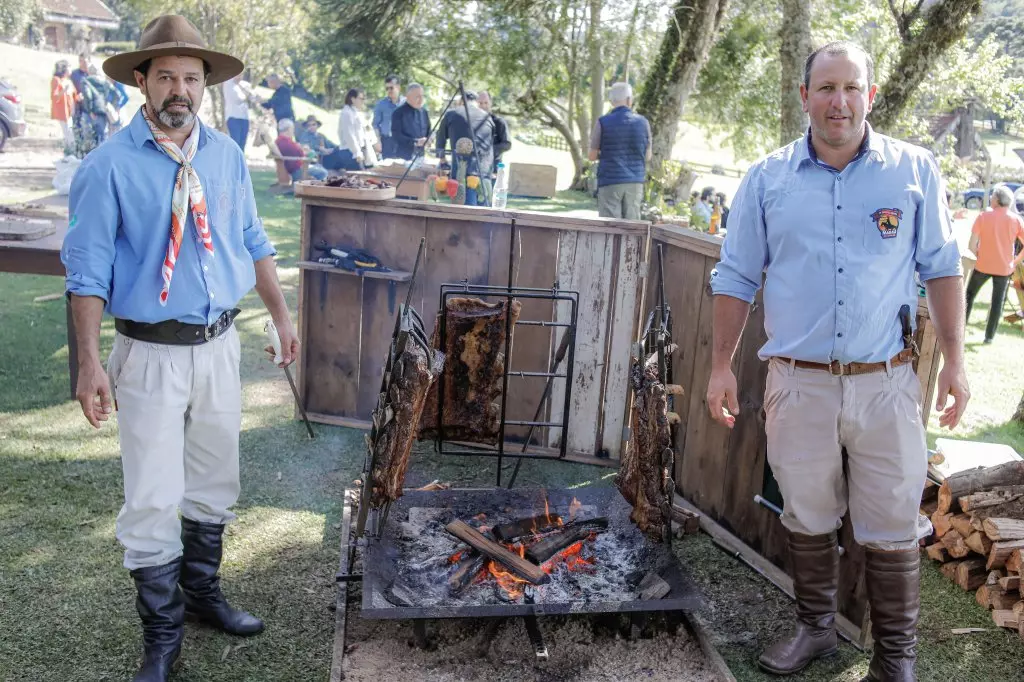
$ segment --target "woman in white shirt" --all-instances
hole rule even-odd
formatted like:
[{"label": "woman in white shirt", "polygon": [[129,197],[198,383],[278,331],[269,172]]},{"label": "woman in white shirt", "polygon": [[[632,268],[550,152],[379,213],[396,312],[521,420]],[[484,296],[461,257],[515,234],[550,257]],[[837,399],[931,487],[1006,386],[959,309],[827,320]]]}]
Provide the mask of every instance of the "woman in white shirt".
[{"label": "woman in white shirt", "polygon": [[344,165],[346,169],[355,170],[363,168],[367,160],[369,150],[380,151],[380,144],[369,137],[366,131],[363,118],[360,112],[365,110],[365,95],[362,89],[354,88],[346,92],[345,105],[342,109],[339,118],[339,129],[340,149],[349,153],[352,157],[351,162]]}]

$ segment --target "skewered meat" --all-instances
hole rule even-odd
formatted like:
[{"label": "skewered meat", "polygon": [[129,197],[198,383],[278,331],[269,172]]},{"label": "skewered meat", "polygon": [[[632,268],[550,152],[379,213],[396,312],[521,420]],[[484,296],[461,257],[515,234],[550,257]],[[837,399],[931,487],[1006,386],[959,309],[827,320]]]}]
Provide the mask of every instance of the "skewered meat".
[{"label": "skewered meat", "polygon": [[[446,440],[496,444],[499,436],[506,333],[506,302],[489,303],[477,298],[451,297],[447,301],[446,339],[441,343],[441,314],[438,313],[431,341],[432,347],[442,349],[447,359],[443,373],[430,392],[421,421],[420,439],[428,439],[437,437],[438,407],[438,393],[443,385],[443,435]],[[512,317],[510,324],[514,327],[521,308],[520,302],[514,300],[511,307]]]},{"label": "skewered meat", "polygon": [[657,363],[643,364],[643,360],[634,360],[630,378],[635,398],[631,418],[631,437],[621,461],[620,471],[616,478],[616,484],[623,496],[633,507],[630,517],[641,530],[652,537],[661,539],[665,524],[669,522],[662,510],[664,500],[662,456],[664,450],[671,447],[671,437],[668,416],[668,404],[666,387],[659,381]]}]

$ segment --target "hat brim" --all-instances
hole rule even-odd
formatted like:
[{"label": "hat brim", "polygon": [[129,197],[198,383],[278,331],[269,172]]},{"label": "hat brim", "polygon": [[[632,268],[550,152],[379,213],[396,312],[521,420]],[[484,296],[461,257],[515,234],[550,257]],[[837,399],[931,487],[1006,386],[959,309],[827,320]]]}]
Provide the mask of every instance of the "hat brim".
[{"label": "hat brim", "polygon": [[138,66],[148,59],[164,56],[186,56],[199,58],[208,64],[210,71],[207,77],[206,86],[212,86],[225,82],[241,73],[244,69],[244,63],[232,56],[223,53],[192,46],[168,45],[114,55],[103,62],[103,72],[112,79],[123,84],[137,87],[134,72]]}]

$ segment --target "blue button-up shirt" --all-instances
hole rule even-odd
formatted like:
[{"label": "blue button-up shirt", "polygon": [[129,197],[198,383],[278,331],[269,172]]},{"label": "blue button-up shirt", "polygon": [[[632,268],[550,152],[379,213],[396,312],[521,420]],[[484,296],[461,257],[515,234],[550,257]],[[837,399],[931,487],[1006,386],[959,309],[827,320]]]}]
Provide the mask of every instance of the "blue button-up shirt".
[{"label": "blue button-up shirt", "polygon": [[373,127],[381,138],[392,136],[392,116],[395,111],[406,99],[400,98],[398,102],[394,102],[388,97],[384,97],[378,102],[374,108],[372,123]]},{"label": "blue button-up shirt", "polygon": [[749,170],[735,196],[729,218],[729,228],[718,264],[711,277],[712,292],[752,302],[764,276],[765,329],[769,340],[758,352],[762,359],[776,356],[816,362],[881,362],[903,349],[898,313],[902,304],[910,304],[913,318],[918,300],[915,270],[922,281],[961,274],[960,253],[954,237],[939,170],[930,152],[868,130],[861,153],[841,172],[817,160],[808,135],[760,160]]},{"label": "blue button-up shirt", "polygon": [[276,254],[257,214],[250,176],[240,149],[229,137],[200,124],[198,147],[193,162],[205,194],[214,247],[212,256],[201,246],[190,210],[166,305],[161,307],[159,295],[163,285],[161,269],[170,238],[171,200],[178,164],[157,147],[146,121],[138,112],[130,124],[86,156],[73,179],[69,201],[69,226],[60,255],[66,268],[66,290],[73,295],[101,297],[106,303],[106,311],[115,317],[149,323],[174,319],[191,324],[210,324],[232,307],[255,285],[255,261]]}]

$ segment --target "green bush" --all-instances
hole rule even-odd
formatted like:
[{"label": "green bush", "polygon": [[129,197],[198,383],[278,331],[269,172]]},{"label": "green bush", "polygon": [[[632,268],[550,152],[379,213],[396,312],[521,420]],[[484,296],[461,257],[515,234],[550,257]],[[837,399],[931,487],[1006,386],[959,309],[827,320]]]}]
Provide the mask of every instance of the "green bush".
[{"label": "green bush", "polygon": [[130,51],[135,48],[135,43],[128,41],[115,41],[95,44],[94,53],[108,56]]}]

